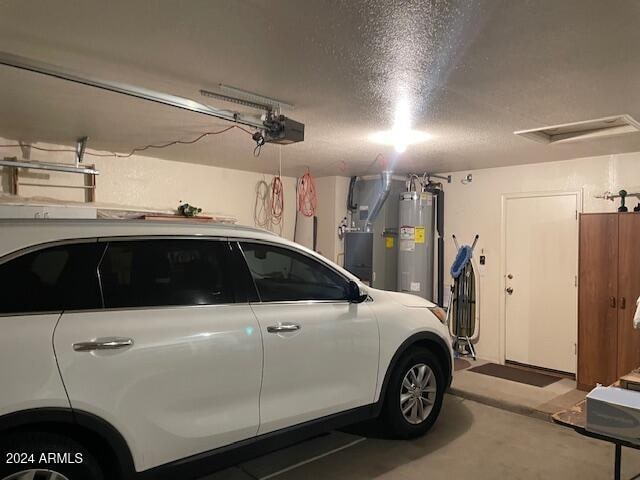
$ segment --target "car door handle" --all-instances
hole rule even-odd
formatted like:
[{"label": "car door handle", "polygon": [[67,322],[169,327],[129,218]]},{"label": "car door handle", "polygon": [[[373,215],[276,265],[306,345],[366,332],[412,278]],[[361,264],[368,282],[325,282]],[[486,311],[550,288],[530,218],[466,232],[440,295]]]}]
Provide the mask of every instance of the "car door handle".
[{"label": "car door handle", "polygon": [[104,338],[100,338],[93,341],[73,343],[73,347],[74,351],[83,352],[98,350],[112,350],[125,348],[133,345],[134,343],[133,338],[115,337],[106,337]]},{"label": "car door handle", "polygon": [[266,330],[270,333],[274,333],[291,332],[295,331],[300,330],[301,326],[297,324],[280,324],[273,326],[268,326]]}]

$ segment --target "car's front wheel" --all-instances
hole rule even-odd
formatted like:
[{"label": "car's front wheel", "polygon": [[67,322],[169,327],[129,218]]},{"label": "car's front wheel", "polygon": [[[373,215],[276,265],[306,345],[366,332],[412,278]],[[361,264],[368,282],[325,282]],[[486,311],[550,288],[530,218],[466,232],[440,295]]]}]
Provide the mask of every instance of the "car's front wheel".
[{"label": "car's front wheel", "polygon": [[382,419],[389,434],[395,437],[404,438],[412,438],[426,433],[433,425],[439,415],[446,386],[446,382],[441,365],[436,356],[428,350],[420,348],[414,348],[405,353],[397,363],[391,375],[386,392],[382,415]]}]

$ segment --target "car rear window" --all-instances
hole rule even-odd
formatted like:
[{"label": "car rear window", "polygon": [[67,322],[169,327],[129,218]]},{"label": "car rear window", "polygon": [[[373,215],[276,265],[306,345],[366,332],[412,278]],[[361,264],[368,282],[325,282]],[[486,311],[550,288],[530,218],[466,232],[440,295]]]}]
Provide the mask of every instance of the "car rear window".
[{"label": "car rear window", "polygon": [[99,267],[105,308],[114,308],[223,304],[235,302],[234,285],[233,276],[229,267],[232,253],[228,242],[214,240],[164,239],[150,240],[121,241],[110,242]]},{"label": "car rear window", "polygon": [[3,288],[0,292],[0,314],[49,312],[56,311],[102,308],[96,271],[101,251],[97,242],[53,246],[26,254],[0,264],[0,284]]}]

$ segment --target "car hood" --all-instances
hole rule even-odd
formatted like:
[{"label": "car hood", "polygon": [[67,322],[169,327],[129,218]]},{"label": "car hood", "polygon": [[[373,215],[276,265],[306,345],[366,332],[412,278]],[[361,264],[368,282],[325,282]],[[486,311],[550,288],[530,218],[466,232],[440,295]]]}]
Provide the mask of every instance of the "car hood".
[{"label": "car hood", "polygon": [[405,293],[388,291],[384,291],[384,294],[391,300],[397,303],[406,307],[412,307],[431,308],[437,305],[423,298],[418,296]]}]

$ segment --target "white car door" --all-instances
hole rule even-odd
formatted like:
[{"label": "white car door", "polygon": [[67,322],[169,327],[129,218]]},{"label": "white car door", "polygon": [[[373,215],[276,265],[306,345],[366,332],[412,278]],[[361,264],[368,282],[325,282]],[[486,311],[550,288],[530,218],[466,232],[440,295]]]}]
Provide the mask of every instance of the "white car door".
[{"label": "white car door", "polygon": [[[0,391],[0,416],[17,410],[47,407],[69,408],[69,402],[59,372],[52,344],[52,335],[65,308],[88,309],[99,307],[100,301],[95,267],[100,256],[96,239],[86,240],[58,242],[17,252],[0,259],[0,283],[2,287],[0,295],[0,349],[2,356],[0,363],[0,383],[4,386]],[[90,279],[79,283],[77,279],[82,277]]]},{"label": "white car door", "polygon": [[372,403],[374,399],[378,369],[379,339],[377,322],[367,302],[356,304],[345,300],[349,281],[336,271],[311,256],[289,248],[262,243],[242,243],[242,249],[262,302],[251,304],[260,324],[264,346],[264,368],[260,402],[260,434],[272,431]]},{"label": "white car door", "polygon": [[100,262],[99,279],[106,309],[64,312],[55,333],[54,343],[61,373],[73,408],[92,413],[108,421],[122,433],[132,451],[137,470],[142,470],[229,444],[256,435],[259,423],[259,393],[262,370],[262,342],[256,318],[230,270],[230,262],[234,252],[227,241],[183,239],[139,239],[133,240],[110,241]]}]

